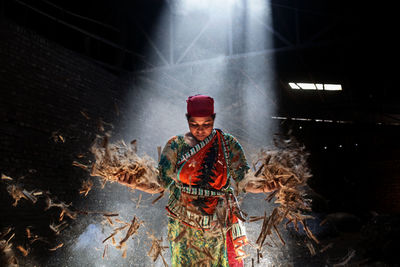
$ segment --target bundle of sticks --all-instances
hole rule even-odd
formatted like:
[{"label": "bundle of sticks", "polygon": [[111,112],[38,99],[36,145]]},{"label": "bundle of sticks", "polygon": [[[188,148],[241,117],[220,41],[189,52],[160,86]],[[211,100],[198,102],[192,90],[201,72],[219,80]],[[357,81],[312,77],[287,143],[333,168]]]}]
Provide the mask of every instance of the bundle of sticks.
[{"label": "bundle of sticks", "polygon": [[[98,137],[93,144],[91,148],[91,151],[95,157],[95,161],[91,167],[91,176],[100,176],[104,182],[120,182],[122,181],[132,188],[140,188],[141,186],[152,189],[160,188],[160,185],[157,179],[158,171],[155,166],[156,165],[153,159],[147,156],[139,157],[136,152],[136,140],[133,140],[128,146],[123,140],[115,143],[109,143],[109,135],[105,135],[104,137]],[[121,177],[127,177],[127,179],[121,179]]]},{"label": "bundle of sticks", "polygon": [[239,192],[248,186],[255,188],[265,188],[266,184],[276,183],[280,186],[266,197],[265,201],[273,201],[277,204],[270,215],[254,217],[250,217],[250,221],[263,220],[262,228],[256,243],[259,249],[264,245],[267,236],[272,237],[273,231],[284,245],[285,243],[280,233],[278,226],[285,221],[285,227],[292,222],[296,231],[299,231],[299,224],[302,225],[307,237],[319,243],[317,239],[309,229],[305,221],[314,217],[307,215],[311,210],[311,201],[307,198],[306,193],[309,189],[307,185],[307,181],[311,176],[307,161],[308,154],[305,150],[304,146],[300,146],[294,138],[286,139],[275,140],[275,145],[273,148],[263,149],[259,154],[253,165],[254,170],[249,172],[243,180],[238,185]]}]

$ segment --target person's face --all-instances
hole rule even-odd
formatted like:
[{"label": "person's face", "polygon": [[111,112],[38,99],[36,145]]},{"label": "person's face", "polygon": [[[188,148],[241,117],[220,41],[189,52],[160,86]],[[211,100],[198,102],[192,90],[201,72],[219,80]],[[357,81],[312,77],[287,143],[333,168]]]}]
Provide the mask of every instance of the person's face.
[{"label": "person's face", "polygon": [[208,117],[191,117],[188,121],[190,131],[195,138],[200,141],[203,141],[206,137],[210,135],[213,129],[214,121],[214,119],[210,116]]}]

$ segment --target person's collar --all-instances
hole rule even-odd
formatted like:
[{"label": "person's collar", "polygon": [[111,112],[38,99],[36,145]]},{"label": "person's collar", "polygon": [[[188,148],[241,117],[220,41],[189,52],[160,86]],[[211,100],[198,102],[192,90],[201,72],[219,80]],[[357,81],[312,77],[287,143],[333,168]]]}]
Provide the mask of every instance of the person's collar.
[{"label": "person's collar", "polygon": [[[184,136],[184,139],[187,144],[192,147],[193,147],[199,143],[203,141],[200,141],[193,136],[191,132],[187,132]],[[214,134],[215,134],[216,129],[214,128],[211,133],[210,135],[205,138],[206,139],[210,136]]]}]

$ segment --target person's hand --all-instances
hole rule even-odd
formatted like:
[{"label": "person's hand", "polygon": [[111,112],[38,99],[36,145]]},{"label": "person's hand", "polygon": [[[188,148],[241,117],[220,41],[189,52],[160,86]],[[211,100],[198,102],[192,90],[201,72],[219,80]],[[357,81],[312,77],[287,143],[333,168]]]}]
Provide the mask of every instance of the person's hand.
[{"label": "person's hand", "polygon": [[153,183],[150,183],[146,181],[139,182],[138,180],[135,180],[135,176],[129,173],[129,172],[124,171],[122,172],[117,174],[116,176],[118,180],[118,182],[131,188],[136,189],[152,194],[159,193],[163,191],[164,191],[164,189],[158,185]]},{"label": "person's hand", "polygon": [[134,177],[127,172],[124,172],[117,175],[117,177],[119,182],[125,184],[132,184],[134,181]]},{"label": "person's hand", "polygon": [[271,182],[266,182],[265,186],[264,187],[264,192],[271,192],[276,190],[280,187],[279,183],[275,182],[277,181],[273,181]]}]

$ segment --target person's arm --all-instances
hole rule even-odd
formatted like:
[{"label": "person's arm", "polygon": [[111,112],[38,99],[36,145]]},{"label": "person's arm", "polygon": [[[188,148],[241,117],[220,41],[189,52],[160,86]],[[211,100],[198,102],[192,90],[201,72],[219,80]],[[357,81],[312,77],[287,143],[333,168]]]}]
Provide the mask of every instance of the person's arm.
[{"label": "person's arm", "polygon": [[274,182],[270,183],[266,183],[262,186],[258,184],[251,183],[244,180],[246,174],[250,168],[249,166],[242,147],[236,138],[229,134],[225,134],[227,138],[230,151],[231,173],[236,183],[241,183],[245,185],[241,188],[244,192],[257,193],[261,193],[270,192],[275,190],[280,186]]},{"label": "person's arm", "polygon": [[244,180],[246,174],[250,168],[247,161],[243,148],[235,137],[229,134],[225,133],[224,136],[225,140],[227,141],[227,145],[229,153],[229,162],[230,166],[229,171],[237,187],[240,182]]},{"label": "person's arm", "polygon": [[251,183],[247,183],[245,187],[245,191],[247,192],[254,193],[262,193],[271,192],[277,189],[279,186],[276,182],[272,182],[270,183],[266,183],[264,187],[260,186],[256,186],[255,184]]},{"label": "person's arm", "polygon": [[165,189],[161,187],[156,185],[153,183],[138,183],[140,184],[135,183],[133,177],[127,173],[124,174],[119,176],[118,178],[118,182],[131,188],[143,191],[147,193],[153,194],[162,192]]},{"label": "person's arm", "polygon": [[176,168],[178,153],[179,139],[177,136],[173,136],[167,143],[161,153],[158,168],[159,173],[157,178],[163,189],[168,189],[173,182],[176,177]]},{"label": "person's arm", "polygon": [[173,178],[175,174],[175,168],[177,157],[177,137],[173,137],[168,141],[163,150],[160,157],[160,161],[158,165],[158,172],[157,181],[160,186],[156,185],[153,183],[148,183],[144,182],[139,184],[135,183],[134,178],[127,173],[118,177],[119,182],[129,187],[153,194],[162,192],[173,182]]}]

